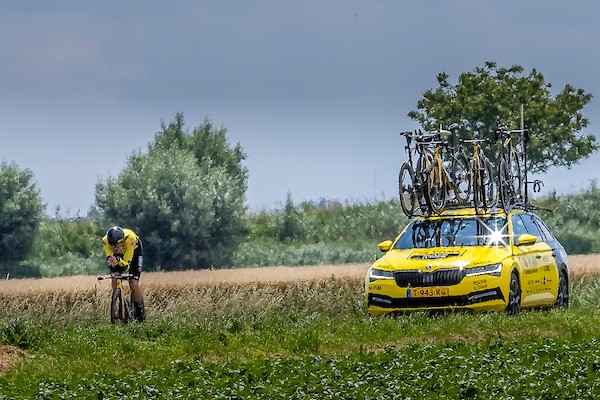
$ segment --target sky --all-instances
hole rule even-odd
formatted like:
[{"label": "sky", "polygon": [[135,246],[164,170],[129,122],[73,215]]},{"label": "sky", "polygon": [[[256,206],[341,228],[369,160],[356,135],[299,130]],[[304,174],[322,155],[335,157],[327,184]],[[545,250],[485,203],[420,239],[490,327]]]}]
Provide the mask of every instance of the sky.
[{"label": "sky", "polygon": [[[94,202],[95,183],[120,174],[132,152],[145,151],[161,127],[182,111],[187,128],[192,129],[209,119],[214,126],[225,128],[230,145],[240,144],[247,155],[244,165],[249,169],[247,204],[250,210],[281,208],[289,192],[295,203],[324,199],[355,203],[388,200],[398,196],[398,170],[406,158],[399,132],[420,127],[407,116],[426,90],[437,87],[436,74],[446,71],[452,84],[460,74],[493,61],[504,67],[520,64],[528,74],[535,67],[552,86],[554,96],[568,83],[596,96],[582,111],[592,122],[581,134],[597,134],[600,123],[600,23],[600,2],[589,0],[570,2],[539,0],[468,1],[376,0],[303,0],[103,1],[99,2],[7,0],[0,2],[0,160],[31,170],[49,215],[85,215]],[[571,193],[586,189],[600,174],[598,153],[570,169],[554,168],[537,178],[544,180],[543,192]]]}]

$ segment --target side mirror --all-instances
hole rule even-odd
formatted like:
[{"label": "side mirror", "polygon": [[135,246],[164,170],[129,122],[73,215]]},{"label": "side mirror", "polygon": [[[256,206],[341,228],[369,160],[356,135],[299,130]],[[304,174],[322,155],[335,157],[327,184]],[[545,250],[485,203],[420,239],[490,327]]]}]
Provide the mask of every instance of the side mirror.
[{"label": "side mirror", "polygon": [[392,245],[392,240],[386,240],[378,244],[378,249],[379,247],[380,251],[385,252],[389,251]]},{"label": "side mirror", "polygon": [[537,237],[533,235],[529,234],[523,234],[518,237],[516,245],[520,246],[526,245],[532,245],[537,241]]}]

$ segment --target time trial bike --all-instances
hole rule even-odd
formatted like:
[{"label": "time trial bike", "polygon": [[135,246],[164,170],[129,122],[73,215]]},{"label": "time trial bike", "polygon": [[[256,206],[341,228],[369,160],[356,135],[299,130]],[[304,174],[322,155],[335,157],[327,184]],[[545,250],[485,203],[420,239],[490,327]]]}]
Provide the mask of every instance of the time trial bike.
[{"label": "time trial bike", "polygon": [[[526,195],[527,185],[525,181],[523,171],[524,166],[525,143],[528,137],[528,129],[512,130],[506,130],[504,124],[497,120],[495,134],[495,140],[502,139],[501,148],[501,154],[498,166],[498,190],[501,203],[504,209],[509,209],[514,205],[518,203],[526,202]],[[519,138],[517,141],[513,136],[518,134]]]},{"label": "time trial bike", "polygon": [[132,304],[133,304],[130,293],[128,297],[121,281],[130,279],[130,275],[122,275],[112,274],[109,276],[97,276],[98,281],[107,280],[115,280],[117,284],[116,288],[112,292],[111,298],[110,315],[111,323],[115,324],[118,323],[127,323],[135,318]]},{"label": "time trial bike", "polygon": [[456,152],[453,146],[450,146],[447,141],[448,136],[454,138],[454,133],[459,125],[452,124],[449,131],[441,129],[429,133],[438,139],[427,144],[432,150],[433,158],[426,172],[427,195],[428,205],[431,211],[436,214],[440,214],[445,208],[449,194],[453,191],[455,202],[459,205],[467,205],[470,188],[469,171],[469,165],[468,160],[461,147]]},{"label": "time trial bike", "polygon": [[480,132],[484,125],[480,122],[475,124],[474,139],[463,139],[462,142],[473,146],[473,153],[470,165],[470,178],[472,187],[473,203],[476,213],[480,210],[485,210],[491,205],[494,200],[494,188],[493,169],[491,163],[485,154],[482,147],[482,143],[489,143],[489,138],[480,138]]},{"label": "time trial bike", "polygon": [[[402,209],[405,214],[410,217],[414,215],[418,204],[422,212],[427,207],[426,176],[426,171],[431,163],[433,156],[431,152],[426,148],[426,143],[434,139],[432,135],[423,134],[419,131],[412,132],[406,131],[399,134],[407,139],[405,149],[409,158],[401,166],[399,174],[399,196]],[[413,154],[417,157],[416,164],[413,163]]]}]

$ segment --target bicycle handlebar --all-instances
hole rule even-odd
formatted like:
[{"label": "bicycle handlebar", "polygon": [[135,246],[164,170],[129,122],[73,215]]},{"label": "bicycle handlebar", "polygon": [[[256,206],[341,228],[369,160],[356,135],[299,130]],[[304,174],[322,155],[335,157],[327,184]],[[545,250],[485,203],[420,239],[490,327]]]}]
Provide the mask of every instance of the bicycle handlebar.
[{"label": "bicycle handlebar", "polygon": [[408,138],[414,139],[417,141],[425,141],[429,140],[438,136],[437,134],[427,133],[418,133],[406,132],[402,132],[399,134]]},{"label": "bicycle handlebar", "polygon": [[461,139],[460,142],[463,143],[478,143],[489,142],[489,138],[485,138],[483,139]]},{"label": "bicycle handlebar", "polygon": [[528,132],[528,129],[509,130],[505,130],[503,129],[498,131],[504,135],[520,134],[524,134]]},{"label": "bicycle handlebar", "polygon": [[425,142],[426,147],[433,147],[438,146],[440,145],[445,146],[449,145],[445,142],[441,141],[433,141],[429,142]]},{"label": "bicycle handlebar", "polygon": [[116,275],[114,276],[98,276],[97,279],[98,281],[110,279],[114,279],[129,280],[131,276],[127,275]]},{"label": "bicycle handlebar", "polygon": [[454,133],[448,130],[439,129],[439,130],[429,132],[430,135],[439,136],[449,136],[453,134]]}]

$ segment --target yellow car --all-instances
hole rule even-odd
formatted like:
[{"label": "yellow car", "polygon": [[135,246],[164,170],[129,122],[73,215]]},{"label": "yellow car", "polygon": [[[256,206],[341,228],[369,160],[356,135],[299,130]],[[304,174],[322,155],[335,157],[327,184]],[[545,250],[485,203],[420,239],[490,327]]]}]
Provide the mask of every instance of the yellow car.
[{"label": "yellow car", "polygon": [[518,314],[522,308],[559,306],[568,307],[569,297],[569,278],[568,257],[563,247],[536,214],[519,208],[507,212],[497,209],[484,214],[476,214],[473,208],[444,211],[440,216],[420,217],[412,221],[394,241],[387,240],[379,244],[379,249],[386,253],[372,264],[366,275],[366,298],[369,314],[376,315],[414,310],[470,309],[476,311],[495,311],[506,310],[512,314]]}]

